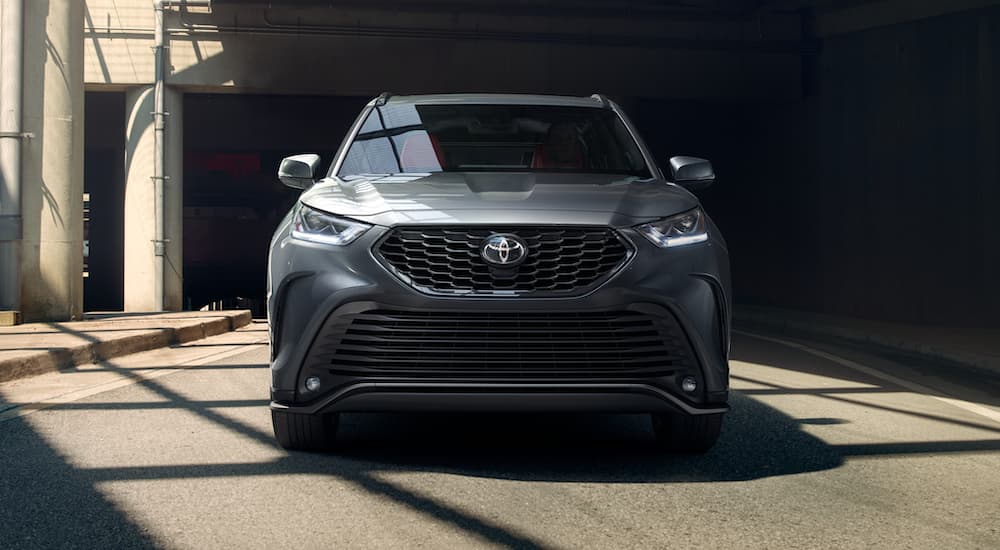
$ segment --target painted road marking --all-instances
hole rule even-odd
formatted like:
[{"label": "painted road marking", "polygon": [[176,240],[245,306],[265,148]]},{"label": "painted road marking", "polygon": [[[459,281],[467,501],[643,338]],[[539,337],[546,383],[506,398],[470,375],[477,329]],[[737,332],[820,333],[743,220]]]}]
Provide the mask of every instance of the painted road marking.
[{"label": "painted road marking", "polygon": [[734,329],[733,332],[750,337],[791,347],[838,364],[873,377],[899,386],[916,393],[925,394],[929,397],[994,421],[1000,424],[1000,412],[985,406],[948,396],[936,390],[911,381],[902,379],[884,372],[841,357],[794,342],[772,337]]}]

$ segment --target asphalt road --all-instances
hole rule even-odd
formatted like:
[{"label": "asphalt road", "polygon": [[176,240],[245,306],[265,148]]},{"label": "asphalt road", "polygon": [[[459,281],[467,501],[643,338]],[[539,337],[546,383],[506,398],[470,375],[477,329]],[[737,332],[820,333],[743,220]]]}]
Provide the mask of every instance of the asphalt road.
[{"label": "asphalt road", "polygon": [[741,334],[735,340],[732,365],[734,394],[721,441],[707,456],[660,455],[651,447],[651,431],[646,417],[617,415],[346,415],[340,455],[287,453],[273,442],[267,406],[267,349],[258,326],[182,348],[127,358],[61,377],[49,375],[0,387],[0,548],[462,548],[466,547],[573,548],[1000,548],[1000,395],[994,381],[951,379],[955,374],[827,347],[804,349]]}]

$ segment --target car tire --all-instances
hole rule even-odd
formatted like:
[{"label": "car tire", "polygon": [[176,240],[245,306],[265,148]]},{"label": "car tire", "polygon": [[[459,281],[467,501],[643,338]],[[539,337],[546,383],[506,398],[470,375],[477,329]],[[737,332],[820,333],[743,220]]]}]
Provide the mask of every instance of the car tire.
[{"label": "car tire", "polygon": [[336,414],[311,415],[272,410],[271,414],[274,433],[279,444],[284,448],[289,450],[312,451],[325,451],[333,448],[340,417]]},{"label": "car tire", "polygon": [[718,439],[721,431],[723,413],[704,415],[669,414],[651,414],[652,422],[658,448],[665,451],[677,453],[699,454],[704,453],[711,449]]}]

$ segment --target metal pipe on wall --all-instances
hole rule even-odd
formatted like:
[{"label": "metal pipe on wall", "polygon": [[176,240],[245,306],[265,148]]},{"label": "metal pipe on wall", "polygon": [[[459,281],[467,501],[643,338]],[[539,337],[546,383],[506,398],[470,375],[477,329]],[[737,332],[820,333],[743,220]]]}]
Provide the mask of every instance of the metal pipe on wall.
[{"label": "metal pipe on wall", "polygon": [[164,187],[166,177],[164,168],[165,128],[165,42],[165,25],[164,12],[166,0],[154,0],[155,21],[154,32],[154,53],[155,57],[154,82],[154,111],[153,115],[154,129],[154,173],[153,177],[154,193],[154,294],[154,306],[157,311],[164,310],[164,277],[165,259],[164,220],[165,216]]},{"label": "metal pipe on wall", "polygon": [[164,165],[166,141],[165,136],[167,112],[165,94],[167,37],[168,33],[165,17],[165,8],[173,6],[183,7],[188,5],[210,7],[211,2],[207,0],[173,0],[153,0],[155,20],[154,31],[154,54],[155,58],[154,79],[154,153],[153,157],[154,169],[153,179],[154,191],[154,237],[153,241],[154,251],[154,308],[158,311],[165,311],[165,278],[167,241],[165,237],[165,225],[166,211],[164,187],[168,178]]},{"label": "metal pipe on wall", "polygon": [[191,7],[200,7],[211,8],[212,4],[212,0],[163,0],[164,7],[176,7],[180,8]]},{"label": "metal pipe on wall", "polygon": [[23,89],[23,54],[24,0],[2,0],[0,7],[0,96],[0,310],[18,310],[20,306],[20,250],[22,234],[21,209],[21,141],[29,136],[22,131]]}]

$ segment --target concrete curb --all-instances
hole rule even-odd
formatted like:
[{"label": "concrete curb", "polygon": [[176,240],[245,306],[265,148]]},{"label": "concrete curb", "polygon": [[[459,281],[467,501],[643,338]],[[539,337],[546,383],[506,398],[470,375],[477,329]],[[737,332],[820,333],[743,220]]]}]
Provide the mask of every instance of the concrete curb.
[{"label": "concrete curb", "polygon": [[916,359],[935,362],[972,370],[987,376],[1000,376],[1000,357],[975,352],[941,348],[924,342],[906,339],[876,332],[866,331],[832,324],[758,313],[736,312],[734,316],[735,328],[777,335],[782,335],[838,344],[849,344],[864,350],[905,359]]},{"label": "concrete curb", "polygon": [[22,356],[5,359],[0,359],[0,383],[53,371],[64,370],[77,366],[197,340],[232,331],[252,323],[252,315],[248,310],[217,312],[221,316],[180,326],[143,329],[142,333],[128,335],[98,342],[84,343],[76,346],[29,352]]}]

